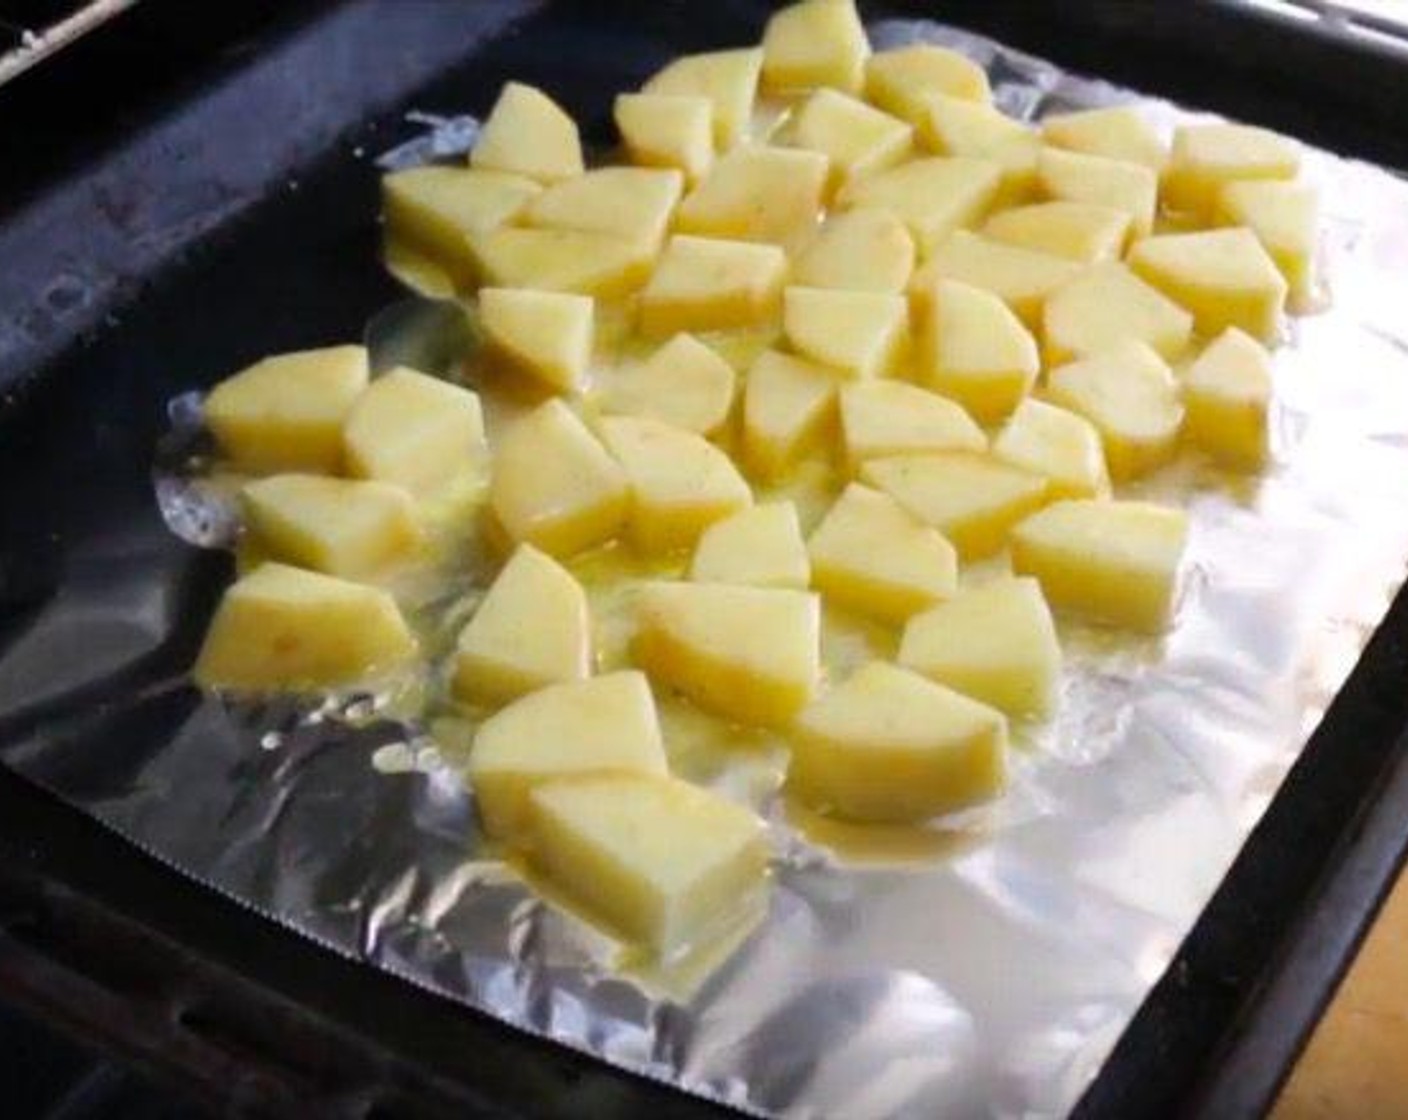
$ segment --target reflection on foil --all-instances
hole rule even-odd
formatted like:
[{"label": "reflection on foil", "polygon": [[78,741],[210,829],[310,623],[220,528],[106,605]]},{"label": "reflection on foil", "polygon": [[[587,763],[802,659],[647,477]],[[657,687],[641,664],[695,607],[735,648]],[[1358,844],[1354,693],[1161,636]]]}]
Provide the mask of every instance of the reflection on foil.
[{"label": "reflection on foil", "polygon": [[[1136,489],[1190,507],[1193,528],[1177,625],[1161,642],[1112,643],[1107,635],[1063,626],[1068,663],[1060,715],[1021,737],[1011,792],[922,861],[839,861],[753,772],[725,770],[702,777],[738,796],[761,797],[773,831],[776,885],[765,920],[727,961],[683,997],[612,967],[607,947],[581,921],[535,897],[509,866],[477,857],[472,799],[423,728],[393,720],[374,698],[351,698],[313,715],[282,702],[225,708],[174,679],[93,709],[86,697],[175,634],[197,635],[205,616],[192,616],[136,556],[94,558],[103,572],[72,571],[0,657],[0,748],[7,762],[182,869],[301,931],[533,1032],[747,1111],[802,1116],[1062,1116],[1077,1099],[1187,932],[1350,668],[1405,574],[1408,527],[1408,187],[1374,168],[1309,151],[1308,172],[1322,187],[1335,307],[1293,324],[1293,343],[1276,355],[1275,463],[1262,479],[1231,484],[1189,461]],[[1000,105],[1023,115],[1109,103],[1129,96],[973,36],[914,22],[875,27],[877,45],[921,37],[958,46],[989,67]],[[158,494],[173,531],[199,545],[227,544],[231,524],[211,515],[208,495],[181,490],[169,465],[200,451],[196,402],[180,400],[158,470]],[[427,137],[381,161],[399,167],[465,150],[471,122],[435,119]],[[64,626],[97,636],[89,664],[53,666]],[[113,718],[145,730],[93,750],[93,737]],[[446,756],[454,753],[454,725],[431,729]],[[1183,114],[1156,102],[1149,111],[1165,126]]]}]

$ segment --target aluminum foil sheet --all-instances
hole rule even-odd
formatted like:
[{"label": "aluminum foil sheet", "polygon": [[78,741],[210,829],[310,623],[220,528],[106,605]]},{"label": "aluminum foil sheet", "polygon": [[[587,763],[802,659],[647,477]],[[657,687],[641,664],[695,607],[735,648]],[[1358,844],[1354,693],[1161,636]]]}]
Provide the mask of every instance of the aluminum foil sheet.
[{"label": "aluminum foil sheet", "polygon": [[[4,760],[174,866],[303,934],[522,1028],[751,1113],[805,1117],[1056,1117],[1070,1110],[1184,937],[1341,684],[1406,573],[1408,536],[1408,186],[1375,168],[1308,151],[1308,172],[1323,188],[1325,269],[1334,286],[1331,310],[1295,321],[1275,363],[1274,464],[1263,476],[1236,483],[1186,463],[1144,488],[1190,507],[1193,527],[1176,625],[1161,642],[1114,642],[1065,627],[1069,659],[1060,714],[1022,744],[1010,793],[999,804],[960,820],[945,852],[921,861],[850,866],[788,825],[772,789],[760,791],[759,808],[772,822],[776,880],[764,922],[687,997],[671,997],[604,963],[600,943],[585,927],[537,897],[503,864],[476,858],[473,800],[423,728],[379,717],[373,697],[350,697],[309,714],[288,700],[235,708],[202,697],[180,678],[128,698],[124,711],[87,712],[79,702],[4,746]],[[1002,108],[1027,117],[1131,97],[976,37],[929,24],[885,23],[872,29],[880,45],[920,37],[958,46],[988,66]],[[140,656],[160,632],[163,604],[126,594],[125,572],[142,557],[98,558],[110,614],[86,618],[88,649],[104,665]],[[38,676],[49,637],[40,628],[11,643],[0,661],[0,711],[76,689],[85,666]],[[163,730],[128,754],[92,751],[85,737],[100,717]],[[219,517],[187,509],[170,486],[162,494],[178,529],[211,544],[229,531]],[[1187,114],[1154,102],[1165,125]],[[713,776],[738,794],[737,773]]]}]

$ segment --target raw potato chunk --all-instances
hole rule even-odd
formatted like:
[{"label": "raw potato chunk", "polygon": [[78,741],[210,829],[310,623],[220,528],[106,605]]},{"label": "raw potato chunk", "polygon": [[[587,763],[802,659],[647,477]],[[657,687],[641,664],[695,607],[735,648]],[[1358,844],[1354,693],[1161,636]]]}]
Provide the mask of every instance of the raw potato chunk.
[{"label": "raw potato chunk", "polygon": [[992,451],[997,459],[1047,478],[1051,498],[1073,498],[1107,496],[1110,492],[1110,479],[1099,431],[1084,417],[1039,400],[1029,398],[1021,403],[993,442]]},{"label": "raw potato chunk", "polygon": [[1040,326],[1042,308],[1049,295],[1079,273],[1080,267],[1075,262],[1052,255],[998,242],[960,229],[933,250],[926,265],[917,272],[911,282],[911,289],[922,301],[936,279],[949,279],[992,292],[1008,305],[1029,329],[1036,329]]},{"label": "raw potato chunk", "polygon": [[1175,453],[1184,411],[1172,371],[1157,353],[1141,341],[1125,341],[1049,372],[1047,394],[1051,402],[1087,418],[1100,433],[1110,473],[1118,482],[1135,478],[1167,463]]},{"label": "raw potato chunk", "polygon": [[582,389],[591,355],[593,335],[593,301],[590,297],[558,292],[545,292],[526,289],[482,288],[479,293],[480,322],[490,344],[514,365],[554,389],[571,393]]},{"label": "raw potato chunk", "polygon": [[884,379],[847,384],[840,392],[840,413],[843,439],[848,462],[853,469],[866,460],[879,457],[947,450],[984,451],[987,446],[986,436],[964,409],[954,401],[904,382]]},{"label": "raw potato chunk", "polygon": [[1186,542],[1188,521],[1185,511],[1145,502],[1098,500],[1068,500],[1051,505],[1017,526],[1012,536],[1012,561],[1015,572],[1037,577],[1048,602],[1057,609],[1143,632],[1161,632],[1170,620],[1179,565]]},{"label": "raw potato chunk", "polygon": [[837,395],[837,381],[834,373],[813,363],[773,350],[768,350],[758,357],[748,372],[745,389],[744,412],[744,455],[751,472],[765,479],[777,478],[796,462],[802,454],[818,443],[832,423]]},{"label": "raw potato chunk", "polygon": [[769,18],[762,40],[763,53],[762,80],[764,88],[772,91],[829,86],[850,92],[858,92],[862,84],[865,61],[871,50],[853,0],[802,0],[776,12]]},{"label": "raw potato chunk", "polygon": [[1121,340],[1144,341],[1167,360],[1173,360],[1186,349],[1192,334],[1193,316],[1116,260],[1094,266],[1076,277],[1049,297],[1043,312],[1044,351],[1048,366],[1102,350]]},{"label": "raw potato chunk", "polygon": [[747,724],[783,725],[811,698],[819,676],[820,600],[815,594],[800,591],[703,583],[659,582],[646,585],[641,594],[633,651],[640,665],[658,681],[674,688],[709,710]]},{"label": "raw potato chunk", "polygon": [[342,467],[342,426],[355,401],[369,383],[367,351],[361,346],[341,346],[270,356],[221,381],[210,392],[203,405],[204,419],[222,453],[239,467],[259,473],[286,470],[336,473]]},{"label": "raw potato chunk", "polygon": [[981,421],[995,421],[1009,414],[1025,396],[1039,372],[1040,364],[1035,340],[1009,307],[994,293],[953,280],[937,279],[928,290],[926,325],[920,335],[917,366],[920,378],[929,386],[957,401]]},{"label": "raw potato chunk", "polygon": [[723,155],[677,208],[675,226],[679,233],[738,240],[785,243],[802,235],[816,222],[827,180],[828,165],[826,156],[818,152],[747,145]]},{"label": "raw potato chunk", "polygon": [[788,261],[777,246],[676,235],[671,238],[639,300],[639,327],[644,334],[658,336],[691,330],[727,329],[763,323],[777,310]]},{"label": "raw potato chunk", "polygon": [[986,73],[980,66],[958,52],[929,44],[919,43],[877,52],[865,63],[865,95],[868,100],[891,114],[916,124],[922,120],[928,95],[938,93],[982,103],[990,102],[991,94]]},{"label": "raw potato chunk", "polygon": [[1285,278],[1292,299],[1301,304],[1311,294],[1318,225],[1318,197],[1314,186],[1294,182],[1251,180],[1228,183],[1218,198],[1217,217],[1222,224],[1247,226],[1257,236]]},{"label": "raw potato chunk", "polygon": [[952,545],[933,529],[923,525],[888,495],[852,482],[843,492],[807,541],[814,585],[830,602],[895,623],[954,594],[957,584],[957,555]]},{"label": "raw potato chunk", "polygon": [[1084,264],[1119,258],[1129,231],[1131,217],[1123,211],[1094,204],[1057,200],[1003,210],[990,217],[981,230],[983,235],[996,241],[1053,255]]},{"label": "raw potato chunk", "polygon": [[1011,526],[1046,502],[1048,486],[1044,478],[982,455],[963,452],[945,452],[870,460],[861,469],[862,480],[888,493],[917,518],[936,529],[957,548],[960,558],[969,562],[1002,549]]},{"label": "raw potato chunk", "polygon": [[1287,293],[1287,283],[1252,231],[1239,228],[1151,237],[1136,243],[1129,256],[1130,267],[1148,282],[1193,313],[1198,331],[1208,337],[1234,326],[1265,342],[1276,336]]},{"label": "raw potato chunk", "polygon": [[227,589],[212,621],[194,669],[194,678],[202,687],[240,691],[305,691],[368,681],[402,665],[416,654],[416,645],[393,598],[387,592],[362,584],[277,563],[264,563]]},{"label": "raw potato chunk", "polygon": [[528,225],[608,234],[645,243],[654,250],[659,248],[669,227],[671,217],[683,191],[683,174],[676,170],[622,167],[607,167],[590,171],[574,179],[551,186],[530,200],[523,209],[523,219]]},{"label": "raw potato chunk", "polygon": [[786,130],[787,141],[794,146],[824,154],[830,162],[829,188],[834,191],[844,184],[893,166],[908,157],[912,151],[912,127],[854,98],[830,89],[821,89],[812,94],[795,113]]},{"label": "raw potato chunk", "polygon": [[1002,176],[1001,168],[990,161],[964,158],[933,157],[910,161],[886,171],[882,171],[846,186],[837,198],[841,208],[886,210],[905,223],[921,253],[926,253],[956,229],[976,223],[996,198]]},{"label": "raw potato chunk", "polygon": [[681,56],[666,65],[644,84],[642,91],[649,94],[704,96],[711,101],[714,148],[721,151],[732,148],[744,138],[753,110],[763,58],[762,48],[741,48]]},{"label": "raw potato chunk", "polygon": [[1221,189],[1228,183],[1241,180],[1291,180],[1297,175],[1300,161],[1299,147],[1294,141],[1262,128],[1237,123],[1211,123],[1181,126],[1175,131],[1171,156],[1165,170],[1162,186],[1163,200],[1170,208],[1210,217]]},{"label": "raw potato chunk", "polygon": [[1188,370],[1183,381],[1186,411],[1185,434],[1188,441],[1229,465],[1246,468],[1259,467],[1267,456],[1267,411],[1272,389],[1270,356],[1258,342],[1235,328],[1230,328],[1209,345]]},{"label": "raw potato chunk", "polygon": [[410,553],[422,539],[411,498],[403,489],[385,483],[339,479],[310,475],[282,474],[248,484],[241,490],[241,504],[249,529],[270,557],[332,575],[355,578],[372,574]]},{"label": "raw potato chunk", "polygon": [[1049,198],[1106,206],[1129,214],[1135,234],[1146,235],[1151,231],[1157,208],[1158,194],[1158,175],[1144,164],[1046,147],[1040,154],[1037,165],[1037,183],[1040,192]]},{"label": "raw potato chunk", "polygon": [[1054,623],[1037,580],[1027,577],[1000,579],[960,593],[957,597],[910,619],[903,633],[898,659],[901,665],[1017,718],[1047,716],[1055,706],[1061,665],[1061,654]]},{"label": "raw potato chunk", "polygon": [[529,838],[529,799],[534,790],[553,780],[609,775],[648,775],[664,777],[668,771],[657,713],[647,679],[637,671],[622,671],[598,677],[551,685],[521,698],[482,722],[475,735],[466,772],[484,831],[497,839],[521,842]]},{"label": "raw potato chunk", "polygon": [[799,714],[788,784],[821,811],[858,822],[916,822],[995,797],[1006,784],[1007,723],[1002,713],[910,671],[884,662],[871,662]]},{"label": "raw potato chunk", "polygon": [[891,369],[905,346],[908,330],[908,312],[905,297],[892,293],[864,292],[790,286],[784,292],[783,327],[789,343],[799,354],[860,379],[879,376]]},{"label": "raw potato chunk", "polygon": [[636,775],[608,775],[545,783],[531,793],[529,816],[533,863],[538,870],[628,941],[643,945],[665,958],[721,933],[748,912],[765,885],[768,853],[763,825],[750,811],[706,790],[677,779]]},{"label": "raw potato chunk", "polygon": [[649,275],[655,259],[652,245],[613,235],[576,230],[505,227],[470,237],[469,244],[481,282],[493,287],[541,289],[610,298],[623,295],[639,287]]},{"label": "raw potato chunk", "polygon": [[614,106],[614,119],[629,157],[636,164],[652,167],[676,168],[682,172],[690,183],[697,182],[711,166],[714,156],[711,101],[707,97],[648,93],[632,94],[618,94]]},{"label": "raw potato chunk", "polygon": [[718,353],[692,335],[682,332],[660,347],[645,362],[612,371],[603,386],[602,405],[606,412],[651,417],[702,435],[713,435],[725,425],[732,410],[736,379],[735,371]]},{"label": "raw potato chunk", "polygon": [[489,116],[485,121],[469,158],[472,168],[518,174],[546,184],[583,174],[584,166],[577,124],[551,99],[536,87],[509,81],[504,86]]},{"label": "raw potato chunk", "polygon": [[494,458],[490,488],[490,505],[499,525],[511,541],[525,541],[550,554],[564,557],[615,537],[627,518],[630,490],[624,471],[565,404],[553,398],[512,424],[499,439]]},{"label": "raw potato chunk", "polygon": [[928,96],[919,126],[921,138],[930,149],[944,155],[990,160],[1002,168],[1002,196],[1009,200],[1020,199],[1028,194],[1034,182],[1040,141],[1036,132],[1027,126],[1006,116],[989,104],[935,93]]},{"label": "raw potato chunk", "polygon": [[1092,155],[1141,164],[1158,173],[1167,161],[1167,151],[1156,130],[1132,104],[1072,112],[1047,116],[1041,123],[1043,139],[1051,146]]},{"label": "raw potato chunk", "polygon": [[584,590],[567,570],[531,545],[520,544],[491,585],[474,614],[459,636],[454,663],[453,690],[456,697],[465,702],[500,702],[557,683],[584,679],[590,675],[592,656],[588,606]]},{"label": "raw potato chunk", "polygon": [[913,240],[903,223],[891,214],[880,210],[855,210],[832,215],[794,261],[794,279],[797,284],[811,287],[883,292],[903,292],[913,270],[915,255]]},{"label": "raw potato chunk", "polygon": [[419,497],[430,496],[456,480],[479,478],[487,472],[487,448],[480,400],[473,391],[401,366],[377,377],[359,397],[342,430],[347,470],[355,476],[394,484]]},{"label": "raw potato chunk", "polygon": [[726,454],[699,435],[653,419],[636,417],[612,417],[601,420],[601,433],[606,446],[623,466],[634,494],[627,525],[637,546],[647,552],[665,552],[693,547],[700,533],[709,525],[751,504],[751,491]]},{"label": "raw potato chunk", "polygon": [[689,579],[698,582],[748,585],[761,587],[807,589],[811,579],[810,565],[795,507],[791,502],[774,502],[747,508],[711,525],[700,537],[689,572]]}]

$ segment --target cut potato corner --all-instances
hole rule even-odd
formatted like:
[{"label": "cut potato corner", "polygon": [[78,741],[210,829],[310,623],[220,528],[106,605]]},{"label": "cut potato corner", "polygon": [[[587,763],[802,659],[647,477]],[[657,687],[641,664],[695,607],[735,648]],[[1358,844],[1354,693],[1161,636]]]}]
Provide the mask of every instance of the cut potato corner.
[{"label": "cut potato corner", "polygon": [[1129,215],[1123,211],[1094,204],[1057,200],[999,211],[990,217],[980,232],[992,240],[1053,255],[1084,264],[1119,259],[1131,225]]},{"label": "cut potato corner", "polygon": [[505,84],[488,117],[483,124],[469,158],[472,168],[522,175],[543,183],[550,183],[580,175],[584,169],[579,133],[575,122],[550,98],[535,87],[512,81]]},{"label": "cut potato corner", "polygon": [[1045,402],[1030,398],[1020,404],[993,442],[991,451],[997,459],[1047,478],[1051,498],[1074,498],[1108,496],[1111,486],[1100,433],[1085,417]]},{"label": "cut potato corner", "polygon": [[1268,452],[1267,413],[1272,388],[1270,355],[1258,342],[1235,328],[1230,328],[1208,346],[1183,377],[1184,400],[1187,412],[1184,430],[1187,441],[1228,465],[1252,470],[1264,463]]},{"label": "cut potato corner", "polygon": [[1271,341],[1278,331],[1287,293],[1287,283],[1254,233],[1244,227],[1149,237],[1135,244],[1128,258],[1130,267],[1150,284],[1193,313],[1197,330],[1205,336],[1214,336],[1229,327],[1237,327],[1261,341]]},{"label": "cut potato corner", "polygon": [[655,249],[647,243],[609,234],[576,230],[504,226],[483,234],[471,235],[468,242],[481,282],[490,286],[517,289],[537,289],[611,298],[627,294],[644,284],[655,262]]},{"label": "cut potato corner", "polygon": [[1079,274],[1081,266],[1071,260],[997,241],[960,229],[932,251],[926,264],[915,273],[909,286],[922,320],[935,281],[942,279],[957,281],[992,293],[1007,304],[1029,330],[1039,329],[1044,302],[1053,292]]},{"label": "cut potato corner", "polygon": [[1100,351],[1125,339],[1145,342],[1168,361],[1175,360],[1187,347],[1192,334],[1194,316],[1116,260],[1093,266],[1056,291],[1048,298],[1043,311],[1043,350],[1048,366]]},{"label": "cut potato corner", "polygon": [[1039,135],[1027,125],[1006,116],[991,105],[934,92],[927,97],[919,126],[920,136],[929,149],[944,155],[989,160],[1002,168],[1001,197],[1009,202],[1022,200],[1029,194],[1035,182],[1037,158],[1041,145]]},{"label": "cut potato corner", "polygon": [[675,168],[681,171],[689,183],[695,183],[707,172],[713,161],[712,103],[707,97],[667,94],[618,94],[614,104],[614,119],[629,157],[636,164],[651,167]]},{"label": "cut potato corner", "polygon": [[831,369],[770,349],[759,356],[748,371],[745,386],[743,428],[744,456],[751,472],[764,479],[776,479],[794,465],[805,452],[818,445],[833,423],[837,396],[838,375]]},{"label": "cut potato corner", "polygon": [[877,52],[865,62],[865,95],[874,105],[900,118],[917,125],[923,118],[928,94],[939,93],[985,104],[992,99],[986,72],[970,59],[956,51],[926,43],[917,43]]},{"label": "cut potato corner", "polygon": [[1141,164],[1158,173],[1167,161],[1168,153],[1154,126],[1147,121],[1135,105],[1121,105],[1052,115],[1042,119],[1041,126],[1043,139],[1051,146],[1092,155]]},{"label": "cut potato corner", "polygon": [[913,132],[911,126],[857,99],[830,89],[822,89],[812,94],[795,113],[785,128],[786,141],[794,146],[824,154],[829,160],[829,190],[833,192],[845,184],[898,164],[912,154]]},{"label": "cut potato corner", "polygon": [[828,177],[828,157],[817,151],[749,145],[738,148],[720,157],[676,209],[674,227],[680,233],[707,237],[786,244],[804,236],[816,224]]},{"label": "cut potato corner", "polygon": [[1156,172],[1143,164],[1049,147],[1042,150],[1037,163],[1037,189],[1047,198],[1106,206],[1129,214],[1135,235],[1146,235],[1151,231],[1157,209],[1159,180]]},{"label": "cut potato corner", "polygon": [[811,579],[810,565],[795,506],[786,501],[762,504],[741,510],[711,525],[700,537],[689,571],[689,578],[697,582],[747,585],[761,587],[807,589]]},{"label": "cut potato corner", "polygon": [[840,394],[840,412],[842,435],[848,462],[853,470],[869,458],[947,450],[984,451],[988,442],[982,430],[963,408],[953,400],[900,381],[881,379],[843,385]]},{"label": "cut potato corner", "polygon": [[906,224],[920,252],[924,253],[961,227],[971,226],[981,219],[996,198],[1002,179],[1001,167],[990,161],[965,158],[933,157],[909,161],[897,167],[875,173],[845,186],[837,197],[841,209],[873,209],[889,212]]},{"label": "cut potato corner", "polygon": [[736,381],[734,370],[719,354],[691,334],[680,333],[655,350],[647,360],[611,371],[603,377],[601,403],[605,412],[650,417],[702,435],[713,435],[725,426],[732,410]]},{"label": "cut potato corner", "polygon": [[669,227],[671,217],[683,191],[683,174],[675,170],[626,167],[604,167],[550,187],[528,201],[522,212],[522,219],[527,225],[602,233],[642,242],[654,249],[659,249]]},{"label": "cut potato corner", "polygon": [[773,13],[766,25],[763,37],[762,85],[769,91],[782,91],[827,86],[854,93],[861,89],[866,58],[870,55],[870,46],[853,0],[802,0]]},{"label": "cut potato corner", "polygon": [[889,372],[902,354],[908,338],[908,304],[903,296],[893,293],[849,291],[791,286],[784,291],[783,329],[789,343],[800,355],[857,378],[874,378]]},{"label": "cut potato corner", "polygon": [[497,839],[520,843],[528,841],[529,798],[535,788],[553,780],[615,774],[667,775],[667,764],[658,717],[647,679],[639,671],[623,671],[592,678],[550,685],[517,700],[482,722],[475,735],[466,771],[484,831]]},{"label": "cut potato corner", "polygon": [[1006,785],[1007,721],[1001,712],[901,667],[874,661],[801,711],[787,783],[805,800],[824,812],[846,819],[865,822],[916,822],[996,797]]},{"label": "cut potato corner", "polygon": [[589,297],[561,292],[546,292],[527,289],[483,288],[479,291],[479,319],[489,343],[516,367],[556,390],[572,393],[583,389],[592,349],[594,314],[593,300]]},{"label": "cut potato corner", "polygon": [[763,49],[754,47],[701,53],[682,56],[670,62],[645,83],[641,91],[648,94],[703,96],[711,101],[714,148],[721,151],[731,148],[744,139],[753,111],[763,58]]},{"label": "cut potato corner", "polygon": [[1211,216],[1221,190],[1230,182],[1246,180],[1291,180],[1297,175],[1300,163],[1299,147],[1294,141],[1265,129],[1243,124],[1220,122],[1182,126],[1175,131],[1171,155],[1163,175],[1162,198],[1169,208],[1206,217]]},{"label": "cut potato corner", "polygon": [[913,240],[904,224],[889,212],[863,209],[832,214],[815,236],[797,255],[794,262],[793,279],[799,286],[882,292],[903,292],[913,270],[915,255]]},{"label": "cut potato corner", "polygon": [[643,333],[659,337],[683,331],[721,329],[752,326],[767,321],[778,309],[788,260],[777,246],[676,235],[670,239],[639,299],[639,327]]},{"label": "cut potato corner", "polygon": [[1290,297],[1297,305],[1304,305],[1312,294],[1319,211],[1317,190],[1311,185],[1287,181],[1249,180],[1228,183],[1219,194],[1216,216],[1220,224],[1247,226],[1256,235],[1280,270],[1288,285]]}]

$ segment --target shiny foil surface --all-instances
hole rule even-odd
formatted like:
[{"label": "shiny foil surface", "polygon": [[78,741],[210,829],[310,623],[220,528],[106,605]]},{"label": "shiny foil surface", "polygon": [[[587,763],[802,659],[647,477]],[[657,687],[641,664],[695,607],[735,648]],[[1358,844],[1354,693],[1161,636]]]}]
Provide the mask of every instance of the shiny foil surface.
[{"label": "shiny foil surface", "polygon": [[[1324,272],[1332,290],[1329,310],[1289,322],[1287,344],[1276,353],[1272,465],[1259,477],[1227,477],[1190,458],[1131,491],[1186,505],[1193,519],[1175,627],[1160,641],[1122,639],[1062,624],[1067,663],[1059,715],[1018,735],[1011,792],[997,804],[956,818],[942,845],[922,859],[845,861],[788,822],[775,788],[727,767],[711,779],[734,796],[750,797],[770,822],[775,877],[768,912],[725,962],[688,990],[615,969],[599,935],[536,895],[503,863],[479,859],[473,799],[426,729],[377,714],[375,698],[349,697],[311,713],[290,700],[227,707],[176,680],[128,698],[126,711],[71,709],[4,746],[4,760],[165,861],[294,930],[527,1030],[751,1113],[802,1116],[1060,1117],[1072,1107],[1173,955],[1343,681],[1404,577],[1408,544],[1408,186],[1371,167],[1307,150],[1307,173],[1322,188]],[[888,22],[872,29],[877,46],[920,37],[957,46],[989,68],[1000,107],[1024,118],[1133,96],[938,25]],[[43,625],[13,641],[0,658],[0,709],[80,689],[83,667],[55,670]],[[108,626],[92,630],[93,656],[120,665],[161,605],[124,598],[121,562],[103,572]],[[207,546],[229,538],[222,510],[192,508],[180,481],[158,470],[159,493],[172,528]],[[166,736],[120,756],[85,748],[101,721],[127,717],[167,728]],[[177,436],[199,408],[185,397],[172,407]],[[1164,126],[1189,115],[1157,101],[1148,107]],[[442,131],[421,158],[455,149]],[[66,595],[98,594],[76,582]]]}]

